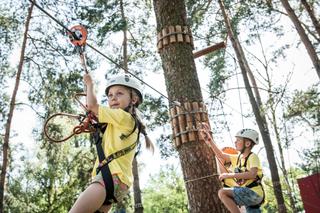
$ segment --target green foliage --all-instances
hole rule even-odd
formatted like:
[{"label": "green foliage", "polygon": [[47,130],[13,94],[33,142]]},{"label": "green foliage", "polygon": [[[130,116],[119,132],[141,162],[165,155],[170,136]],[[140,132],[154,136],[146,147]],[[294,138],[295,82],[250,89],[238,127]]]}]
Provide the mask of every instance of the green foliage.
[{"label": "green foliage", "polygon": [[[305,175],[305,172],[298,168],[290,168],[288,171],[289,176],[288,178],[291,185],[292,192],[291,192],[294,199],[296,209],[300,212],[303,211],[303,205],[301,199],[300,192],[298,187],[297,178],[301,177],[301,176]],[[275,197],[274,192],[273,186],[270,178],[264,176],[263,180],[265,193],[266,193],[265,202],[262,207],[262,211],[265,212],[276,212],[277,210],[277,205]],[[284,197],[286,206],[288,207],[288,212],[293,212],[290,205],[289,200],[289,194],[288,187],[285,181],[283,176],[281,176],[280,179]]]},{"label": "green foliage", "polygon": [[315,140],[315,145],[313,148],[301,150],[303,151],[300,154],[301,159],[302,157],[302,163],[300,163],[298,164],[300,168],[310,175],[319,173],[320,171],[320,140],[318,139]]},{"label": "green foliage", "polygon": [[164,102],[163,97],[155,98],[148,94],[146,94],[144,98],[144,102],[143,103],[140,107],[142,112],[144,112],[144,119],[149,122],[148,123],[148,127],[152,129],[158,126],[162,126],[168,123],[169,119],[168,111],[167,110],[167,106]]},{"label": "green foliage", "polygon": [[12,172],[9,178],[9,183],[8,194],[6,198],[7,207],[6,208],[13,212],[44,212],[61,213],[66,212],[70,209],[75,199],[84,188],[89,180],[90,176],[92,161],[93,156],[90,154],[89,149],[74,149],[70,143],[65,143],[60,145],[54,144],[47,144],[45,149],[39,150],[37,155],[37,159],[27,159],[21,162],[22,164],[17,164],[18,172],[17,170]]},{"label": "green foliage", "polygon": [[179,174],[173,166],[168,166],[161,169],[159,173],[151,177],[147,186],[143,191],[143,200],[144,212],[149,213],[178,212],[176,213],[188,212],[187,198],[183,179],[181,178],[181,174]]},{"label": "green foliage", "polygon": [[1,45],[0,52],[0,83],[1,87],[0,94],[0,122],[1,130],[4,125],[5,120],[6,122],[6,117],[9,104],[9,97],[6,93],[6,89],[8,88],[8,81],[14,72],[14,71],[10,66],[10,59],[9,57],[12,52],[14,44],[18,36],[16,31],[17,31],[19,25],[19,21],[16,17],[9,13],[8,9],[1,6],[0,9],[0,41]]},{"label": "green foliage", "polygon": [[288,104],[285,116],[288,119],[293,119],[307,123],[309,127],[310,127],[316,131],[318,129],[319,131],[320,125],[320,95],[319,84],[318,84],[311,87],[306,91],[296,91],[293,95],[291,103]]},{"label": "green foliage", "polygon": [[[320,129],[320,98],[319,84],[311,86],[307,91],[295,91],[291,101],[287,106],[285,114],[285,118],[293,123],[307,124],[307,127],[311,128],[315,138],[320,138],[316,136],[319,135]],[[300,151],[300,156],[303,160],[299,165],[303,170],[309,174],[314,174],[319,172],[320,168],[319,160],[320,158],[320,143],[319,139],[315,139],[313,147],[305,149]]]},{"label": "green foliage", "polygon": [[17,38],[15,34],[16,29],[17,31],[18,25],[18,20],[14,17],[10,16],[7,14],[0,8],[0,41],[1,45],[0,54],[0,67],[1,75],[3,75],[9,67],[9,63],[8,58],[9,55],[12,51],[14,42]]},{"label": "green foliage", "polygon": [[[145,97],[144,102],[141,106],[141,111],[145,112],[144,113],[144,118],[147,122],[147,126],[152,130],[156,129],[156,127],[168,128],[169,118],[167,106],[164,102],[163,97],[157,98],[155,98],[147,94]],[[160,150],[161,157],[166,159],[166,158],[177,155],[177,153],[173,144],[171,137],[172,136],[165,133],[170,131],[161,131],[160,135],[157,139],[157,145],[159,146]]]},{"label": "green foliage", "polygon": [[107,35],[113,32],[118,32],[124,29],[127,25],[126,21],[122,19],[119,7],[119,1],[96,1],[94,5],[88,6],[83,6],[78,9],[77,13],[81,20],[85,20],[90,24],[90,28],[96,27],[97,31],[97,37],[101,39],[99,43],[102,44]]}]

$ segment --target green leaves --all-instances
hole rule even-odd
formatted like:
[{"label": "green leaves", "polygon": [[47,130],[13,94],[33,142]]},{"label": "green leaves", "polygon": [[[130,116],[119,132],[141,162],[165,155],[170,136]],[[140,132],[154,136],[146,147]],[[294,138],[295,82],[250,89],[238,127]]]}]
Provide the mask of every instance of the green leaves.
[{"label": "green leaves", "polygon": [[181,173],[176,170],[178,169],[173,166],[166,166],[161,169],[159,173],[152,176],[147,187],[143,191],[143,204],[145,212],[161,213],[166,212],[174,212],[181,213],[188,212],[187,198],[183,180],[181,177]]},{"label": "green leaves", "polygon": [[301,121],[306,123],[312,128],[320,129],[320,95],[319,84],[316,84],[308,89],[307,91],[295,91],[292,98],[291,103],[290,102],[287,107],[287,111],[284,116],[288,119],[293,119]]}]

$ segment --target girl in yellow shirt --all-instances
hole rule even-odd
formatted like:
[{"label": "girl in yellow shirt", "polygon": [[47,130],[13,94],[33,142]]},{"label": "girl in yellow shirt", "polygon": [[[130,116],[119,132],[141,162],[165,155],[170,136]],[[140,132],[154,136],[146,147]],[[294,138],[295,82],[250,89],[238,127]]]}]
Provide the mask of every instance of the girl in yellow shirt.
[{"label": "girl in yellow shirt", "polygon": [[[143,99],[142,93],[139,85],[133,77],[127,74],[114,77],[109,82],[106,88],[106,94],[108,98],[108,103],[109,107],[101,106],[97,103],[91,76],[86,73],[83,78],[87,89],[87,108],[96,115],[100,123],[107,123],[107,127],[102,137],[101,146],[106,160],[110,156],[115,156],[114,154],[120,153],[125,151],[125,153],[113,159],[106,165],[101,166],[102,162],[97,158],[92,174],[93,180],[84,192],[82,192],[70,211],[72,213],[107,212],[111,207],[111,203],[122,199],[127,194],[129,189],[133,182],[132,167],[132,162],[135,155],[136,145],[139,139],[140,132],[144,134],[146,141],[146,147],[153,150],[153,145],[145,132],[145,127],[141,120],[137,114],[137,106],[142,103]],[[105,176],[102,171],[102,166],[108,166],[112,177],[113,186],[114,190],[113,194],[107,190],[106,182],[103,176]],[[107,200],[111,196],[113,200]]]}]

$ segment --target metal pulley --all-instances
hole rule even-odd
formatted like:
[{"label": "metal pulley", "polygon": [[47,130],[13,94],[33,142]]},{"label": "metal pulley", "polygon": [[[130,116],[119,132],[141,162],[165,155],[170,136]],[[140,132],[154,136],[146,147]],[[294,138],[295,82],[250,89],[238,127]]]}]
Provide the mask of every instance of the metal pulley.
[{"label": "metal pulley", "polygon": [[85,46],[87,37],[87,31],[85,27],[81,25],[75,25],[77,26],[73,26],[68,33],[69,38],[72,44],[76,46]]}]

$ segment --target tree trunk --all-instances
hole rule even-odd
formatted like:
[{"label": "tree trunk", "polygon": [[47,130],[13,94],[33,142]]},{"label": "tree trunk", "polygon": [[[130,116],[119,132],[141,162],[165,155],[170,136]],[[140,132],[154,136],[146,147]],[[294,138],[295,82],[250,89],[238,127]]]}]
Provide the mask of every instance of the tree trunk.
[{"label": "tree trunk", "polygon": [[[218,198],[217,194],[219,189],[221,188],[221,184],[218,178],[216,164],[213,153],[200,139],[197,134],[195,138],[186,137],[185,141],[177,147],[185,181],[188,198],[189,202],[190,212],[195,213],[214,212],[218,213],[226,211],[224,207]],[[166,43],[168,38],[178,40],[179,36],[186,38],[188,33],[185,28],[183,34],[168,36],[162,40],[165,45],[159,52],[161,58],[171,110],[175,107],[172,101],[177,101],[181,103],[181,110],[190,112],[186,109],[185,104],[194,103],[198,104],[203,101],[193,56],[191,43],[186,40],[179,42]],[[165,0],[153,0],[157,23],[157,32],[164,32],[168,28],[175,29],[187,27],[186,8],[183,0],[175,0],[171,1]],[[189,116],[192,117],[194,128],[199,127],[199,122],[204,121],[190,113]],[[186,122],[179,122],[180,128],[186,130]]]},{"label": "tree trunk", "polygon": [[[143,208],[142,203],[140,186],[139,181],[139,175],[137,158],[135,157],[133,160],[133,166],[132,170],[134,179],[133,183],[134,201],[134,212],[137,213],[143,213]],[[127,31],[128,31],[127,27],[127,23],[124,9],[123,0],[120,0],[120,4],[121,16],[123,20],[126,24],[124,25],[124,29],[122,29],[123,33],[123,41],[122,45],[123,49],[123,66],[124,70],[128,70],[128,50],[127,52],[128,46]]]},{"label": "tree trunk", "polygon": [[[276,113],[273,100],[272,98],[271,103],[272,118],[271,120],[273,128],[275,132],[276,139],[278,147],[281,164],[281,166],[279,166],[282,171],[283,175],[283,177],[287,185],[287,192],[288,190],[287,196],[289,197],[290,203],[291,208],[293,213],[297,213],[299,211],[297,211],[295,203],[291,186],[289,181],[288,172],[286,168],[285,163],[283,152],[283,149],[281,143],[280,134],[278,130],[279,129],[277,124]],[[271,94],[268,95],[271,97]]]},{"label": "tree trunk", "polygon": [[12,95],[10,103],[10,106],[8,115],[5,128],[5,133],[3,143],[3,159],[1,171],[0,188],[0,212],[2,213],[4,209],[4,188],[5,184],[6,174],[8,163],[9,140],[10,138],[11,124],[14,110],[15,106],[16,97],[18,90],[20,81],[20,77],[22,72],[23,64],[25,55],[25,51],[27,39],[27,35],[29,27],[32,12],[34,4],[32,3],[28,11],[28,14],[25,25],[25,29],[21,51],[20,59],[16,76],[15,86]]},{"label": "tree trunk", "polygon": [[318,20],[317,19],[312,6],[310,6],[306,0],[301,0],[302,5],[304,6],[314,26],[320,40],[320,24]]},{"label": "tree trunk", "polygon": [[135,157],[133,161],[133,172],[134,180],[133,184],[134,200],[134,213],[143,213],[143,208],[141,196],[141,193],[139,181],[139,177],[138,166],[137,157]]},{"label": "tree trunk", "polygon": [[306,33],[299,20],[294,11],[287,0],[281,0],[281,2],[287,13],[289,17],[293,23],[301,39],[301,40],[305,46],[313,64],[319,78],[320,80],[320,61],[315,49],[308,37]]},{"label": "tree trunk", "polygon": [[124,22],[125,22],[124,29],[122,29],[123,33],[123,41],[122,45],[123,49],[123,66],[124,70],[128,70],[128,58],[127,47],[128,49],[127,40],[127,23],[125,14],[124,9],[123,0],[120,0],[120,4],[121,16]]},{"label": "tree trunk", "polygon": [[283,213],[287,212],[285,205],[283,196],[276,162],[273,149],[266,120],[265,115],[260,109],[262,109],[262,105],[260,97],[258,90],[255,90],[256,98],[258,99],[255,99],[254,95],[251,89],[251,86],[249,81],[248,74],[250,74],[251,79],[253,83],[254,76],[253,76],[243,51],[240,43],[235,35],[234,35],[229,18],[227,14],[222,0],[219,0],[219,4],[222,12],[231,42],[236,54],[243,77],[245,85],[254,114],[262,137],[267,154],[267,158],[269,163],[274,192],[277,201],[279,212]]}]

